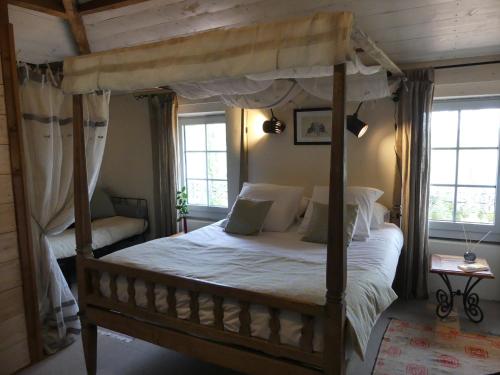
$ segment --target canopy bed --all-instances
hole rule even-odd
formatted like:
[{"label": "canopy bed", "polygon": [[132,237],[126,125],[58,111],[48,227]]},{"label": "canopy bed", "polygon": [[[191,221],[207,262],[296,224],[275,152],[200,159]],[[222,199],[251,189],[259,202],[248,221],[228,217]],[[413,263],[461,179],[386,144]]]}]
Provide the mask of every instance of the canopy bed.
[{"label": "canopy bed", "polygon": [[[351,52],[352,13],[320,13],[313,16],[226,30],[220,29],[156,43],[70,58],[65,61],[63,89],[73,94],[74,128],[74,161],[77,264],[80,315],[87,371],[91,375],[96,373],[96,326],[103,326],[224,366],[248,373],[311,374],[319,373],[340,374],[345,373],[347,260],[344,222],[345,160],[345,116],[347,57]],[[242,82],[246,88],[267,86],[286,79],[304,80],[333,75],[333,118],[330,167],[328,238],[326,257],[326,276],[324,262],[308,271],[317,273],[321,270],[325,293],[314,299],[279,292],[287,287],[270,281],[266,288],[254,288],[240,282],[248,275],[226,272],[233,275],[232,280],[220,278],[220,272],[213,278],[192,277],[192,270],[183,267],[179,255],[168,258],[157,247],[156,241],[141,245],[141,254],[148,254],[146,263],[134,257],[134,248],[123,250],[101,259],[93,259],[83,127],[82,95],[97,90],[128,91],[167,86],[174,90],[188,90],[196,82],[210,89],[229,80],[231,88]],[[160,239],[183,251],[195,248],[196,237],[218,229],[211,227],[205,231],[178,238]],[[365,38],[363,42],[372,47],[373,57],[396,75],[401,73],[363,33],[355,32],[356,38]],[[254,335],[255,306],[266,314],[268,335]],[[179,265],[176,270],[161,268],[166,264],[155,262],[159,250],[166,260]],[[294,323],[295,338],[287,339],[286,327]],[[291,313],[298,317],[294,322],[279,318]],[[179,309],[180,289],[186,310]],[[232,315],[233,330],[228,328],[228,315]],[[207,303],[211,318],[206,321]],[[230,257],[230,245],[223,257]]]}]

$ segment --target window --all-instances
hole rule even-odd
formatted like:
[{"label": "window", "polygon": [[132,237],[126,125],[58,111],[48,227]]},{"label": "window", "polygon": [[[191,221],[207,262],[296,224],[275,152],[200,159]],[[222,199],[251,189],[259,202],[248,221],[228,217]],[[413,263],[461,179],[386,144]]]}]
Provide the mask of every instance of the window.
[{"label": "window", "polygon": [[188,203],[190,207],[190,213],[194,216],[209,218],[218,218],[216,214],[223,214],[227,212],[228,204],[227,150],[226,141],[226,122],[223,113],[218,115],[184,116],[179,118],[180,130],[180,146],[182,158],[181,163],[181,185],[186,186],[188,194]]},{"label": "window", "polygon": [[463,238],[463,225],[475,240],[485,232],[493,231],[487,240],[500,241],[500,215],[498,202],[499,166],[500,112],[500,98],[435,101],[431,121],[431,156],[429,213],[431,237]]}]

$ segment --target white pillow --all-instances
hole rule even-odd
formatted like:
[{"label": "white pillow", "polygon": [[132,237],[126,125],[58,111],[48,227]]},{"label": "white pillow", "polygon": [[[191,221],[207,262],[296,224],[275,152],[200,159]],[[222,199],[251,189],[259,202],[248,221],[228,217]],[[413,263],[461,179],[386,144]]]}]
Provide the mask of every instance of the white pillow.
[{"label": "white pillow", "polygon": [[353,237],[353,239],[362,241],[367,240],[370,236],[370,225],[374,203],[383,195],[383,191],[374,188],[366,187],[348,187],[345,195],[346,203],[355,204],[359,205],[358,217]]},{"label": "white pillow", "polygon": [[305,214],[298,231],[300,233],[305,233],[309,225],[311,219],[313,208],[313,202],[321,203],[324,204],[328,204],[329,200],[329,186],[314,186],[313,193],[306,210]]},{"label": "white pillow", "polygon": [[[374,204],[378,198],[383,195],[383,191],[374,188],[366,187],[347,187],[345,194],[345,204],[358,204],[358,216],[354,231],[353,240],[362,241],[368,239],[370,235],[370,225]],[[329,186],[315,186],[313,190],[313,194],[311,201],[327,204],[329,203]],[[300,227],[298,231],[304,233],[309,224],[312,213],[312,203],[310,203]]]},{"label": "white pillow", "polygon": [[377,202],[375,202],[373,208],[373,212],[371,220],[370,227],[371,229],[375,229],[379,228],[387,221],[389,213],[389,209],[388,209],[383,205]]},{"label": "white pillow", "polygon": [[265,220],[263,230],[267,231],[282,232],[287,230],[294,221],[299,211],[300,204],[304,190],[304,187],[286,186],[259,183],[259,184],[244,183],[241,191],[239,197],[261,200],[266,200],[274,202]]},{"label": "white pillow", "polygon": [[300,219],[303,215],[304,217],[307,207],[308,209],[309,202],[311,198],[306,197],[302,197],[297,214],[297,218]]}]

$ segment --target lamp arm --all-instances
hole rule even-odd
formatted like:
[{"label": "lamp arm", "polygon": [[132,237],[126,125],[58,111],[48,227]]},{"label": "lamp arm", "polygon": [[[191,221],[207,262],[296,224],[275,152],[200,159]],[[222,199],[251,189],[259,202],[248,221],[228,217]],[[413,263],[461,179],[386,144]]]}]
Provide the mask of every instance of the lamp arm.
[{"label": "lamp arm", "polygon": [[357,108],[354,114],[356,116],[357,116],[360,109],[364,102],[360,102],[360,103]]}]

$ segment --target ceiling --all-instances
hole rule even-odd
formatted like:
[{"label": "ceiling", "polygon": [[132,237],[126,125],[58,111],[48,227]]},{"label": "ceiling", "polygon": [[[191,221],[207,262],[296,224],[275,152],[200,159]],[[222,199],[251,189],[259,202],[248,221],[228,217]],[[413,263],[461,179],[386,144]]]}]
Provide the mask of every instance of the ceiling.
[{"label": "ceiling", "polygon": [[[309,14],[323,10],[348,10],[354,12],[357,25],[363,30],[397,63],[402,64],[500,54],[500,0],[281,0],[152,0],[125,7],[84,15],[83,20],[92,52],[146,43],[220,27],[232,27]],[[66,56],[77,55],[76,48],[69,27],[63,19],[10,5],[10,20],[14,25],[16,46],[19,59],[30,62],[40,63],[60,60]]]}]

